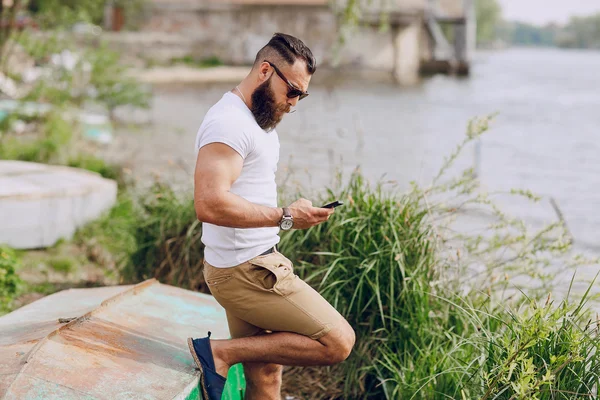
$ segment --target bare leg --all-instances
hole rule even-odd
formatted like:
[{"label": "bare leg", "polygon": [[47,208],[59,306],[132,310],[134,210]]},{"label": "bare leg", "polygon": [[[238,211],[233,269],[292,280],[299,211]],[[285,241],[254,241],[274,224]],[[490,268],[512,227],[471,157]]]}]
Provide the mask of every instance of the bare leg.
[{"label": "bare leg", "polygon": [[347,358],[351,351],[355,340],[354,332],[346,320],[317,341],[302,335],[286,332],[278,332],[266,335],[227,340],[210,340],[217,373],[223,376],[227,376],[227,372],[230,366],[239,363],[264,363],[297,366],[333,365],[341,362]]},{"label": "bare leg", "polygon": [[246,383],[245,400],[281,400],[281,391],[283,367],[277,364],[257,363],[243,363]]}]

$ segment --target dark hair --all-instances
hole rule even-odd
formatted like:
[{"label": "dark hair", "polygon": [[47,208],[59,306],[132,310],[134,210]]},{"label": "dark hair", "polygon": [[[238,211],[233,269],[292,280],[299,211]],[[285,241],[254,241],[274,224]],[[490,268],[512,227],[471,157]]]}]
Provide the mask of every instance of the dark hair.
[{"label": "dark hair", "polygon": [[257,54],[255,61],[255,65],[263,62],[274,51],[286,62],[291,65],[299,58],[305,61],[308,73],[312,75],[316,70],[316,61],[310,49],[299,39],[293,36],[281,33],[275,33],[271,39]]}]

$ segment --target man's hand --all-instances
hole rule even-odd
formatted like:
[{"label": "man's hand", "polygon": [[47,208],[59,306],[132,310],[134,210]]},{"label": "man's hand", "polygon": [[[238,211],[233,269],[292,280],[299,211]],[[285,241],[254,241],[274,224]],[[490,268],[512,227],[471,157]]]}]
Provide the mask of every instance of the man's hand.
[{"label": "man's hand", "polygon": [[306,229],[324,222],[329,219],[330,215],[334,213],[333,209],[314,207],[312,206],[312,202],[306,199],[300,198],[288,207],[294,220],[294,229]]}]

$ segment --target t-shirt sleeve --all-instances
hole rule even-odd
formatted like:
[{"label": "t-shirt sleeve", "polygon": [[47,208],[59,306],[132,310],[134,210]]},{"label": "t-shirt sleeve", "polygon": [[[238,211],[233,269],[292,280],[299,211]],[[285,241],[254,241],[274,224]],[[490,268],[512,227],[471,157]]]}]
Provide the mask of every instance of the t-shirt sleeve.
[{"label": "t-shirt sleeve", "polygon": [[197,153],[202,147],[212,143],[222,143],[227,145],[236,151],[244,159],[249,155],[252,150],[253,146],[252,138],[247,129],[245,129],[234,119],[219,118],[211,121],[200,128],[197,136],[195,149]]}]

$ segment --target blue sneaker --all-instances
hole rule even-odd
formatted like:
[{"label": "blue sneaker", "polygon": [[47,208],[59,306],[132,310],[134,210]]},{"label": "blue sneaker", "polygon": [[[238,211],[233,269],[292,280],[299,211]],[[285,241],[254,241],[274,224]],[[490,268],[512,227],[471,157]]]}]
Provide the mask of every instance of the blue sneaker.
[{"label": "blue sneaker", "polygon": [[201,372],[200,381],[204,400],[221,400],[224,389],[226,378],[218,374],[216,371],[210,343],[211,331],[208,332],[208,337],[198,339],[188,338],[188,346],[196,364]]}]

